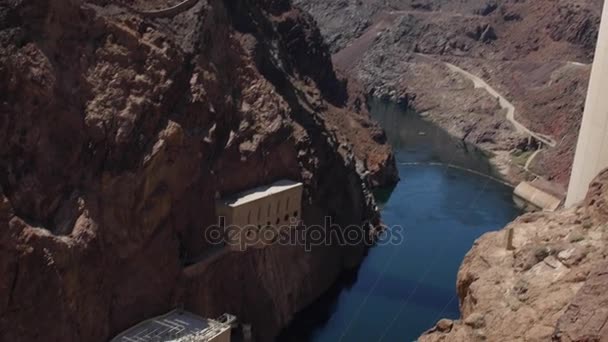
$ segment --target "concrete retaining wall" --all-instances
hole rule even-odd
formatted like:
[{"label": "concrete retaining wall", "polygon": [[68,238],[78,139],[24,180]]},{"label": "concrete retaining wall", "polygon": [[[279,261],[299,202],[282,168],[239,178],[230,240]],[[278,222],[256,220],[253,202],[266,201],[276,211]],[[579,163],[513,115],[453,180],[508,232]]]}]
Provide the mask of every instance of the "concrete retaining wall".
[{"label": "concrete retaining wall", "polygon": [[547,211],[554,211],[559,207],[561,203],[560,199],[550,194],[535,187],[531,184],[527,182],[522,182],[516,187],[514,191],[514,195],[536,208]]}]

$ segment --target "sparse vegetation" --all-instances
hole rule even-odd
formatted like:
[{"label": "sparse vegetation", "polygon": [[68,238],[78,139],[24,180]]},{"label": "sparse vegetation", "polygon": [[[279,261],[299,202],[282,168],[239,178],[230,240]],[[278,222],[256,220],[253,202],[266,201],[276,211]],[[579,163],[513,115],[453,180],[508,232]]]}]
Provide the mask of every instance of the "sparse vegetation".
[{"label": "sparse vegetation", "polygon": [[530,157],[535,151],[533,150],[529,150],[525,151],[517,149],[517,150],[513,151],[511,155],[512,155],[512,162],[517,165],[524,167],[527,161]]}]

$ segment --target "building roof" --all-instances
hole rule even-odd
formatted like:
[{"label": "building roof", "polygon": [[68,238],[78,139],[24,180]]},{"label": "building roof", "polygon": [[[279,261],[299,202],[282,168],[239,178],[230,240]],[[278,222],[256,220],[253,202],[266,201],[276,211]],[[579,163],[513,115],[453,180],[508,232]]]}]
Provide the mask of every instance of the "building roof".
[{"label": "building roof", "polygon": [[225,206],[235,207],[272,195],[302,186],[302,183],[289,180],[281,180],[271,184],[258,187],[239,193],[230,196],[222,199],[221,201]]},{"label": "building roof", "polygon": [[169,313],[146,320],[130,328],[112,339],[111,342],[137,342],[160,341],[205,341],[210,340],[230,328],[230,325],[217,322],[213,320],[204,318],[182,310],[174,310]]}]

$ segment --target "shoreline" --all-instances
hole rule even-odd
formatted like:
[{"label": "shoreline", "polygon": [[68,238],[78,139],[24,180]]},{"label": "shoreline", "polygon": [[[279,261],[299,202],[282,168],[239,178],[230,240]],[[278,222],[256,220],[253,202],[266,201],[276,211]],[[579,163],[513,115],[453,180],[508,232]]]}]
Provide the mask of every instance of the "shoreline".
[{"label": "shoreline", "polygon": [[[508,183],[513,189],[521,182],[531,178],[542,177],[513,163],[511,156],[512,150],[499,149],[493,150],[481,144],[466,140],[464,136],[457,134],[447,126],[440,120],[435,120],[435,114],[430,114],[429,111],[423,112],[419,111],[415,106],[405,105],[401,101],[393,99],[386,99],[382,101],[387,101],[404,106],[406,111],[411,111],[415,113],[423,120],[437,126],[444,131],[456,141],[461,141],[478,149],[485,154],[494,171],[494,175],[488,175],[498,177],[504,183]],[[534,157],[540,150],[535,150],[530,158]]]}]

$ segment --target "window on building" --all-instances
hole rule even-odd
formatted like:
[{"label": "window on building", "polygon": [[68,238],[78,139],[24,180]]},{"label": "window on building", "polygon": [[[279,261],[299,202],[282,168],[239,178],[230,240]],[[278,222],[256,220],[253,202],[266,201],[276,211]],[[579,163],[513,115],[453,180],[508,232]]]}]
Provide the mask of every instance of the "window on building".
[{"label": "window on building", "polygon": [[285,210],[287,211],[289,210],[289,206],[290,198],[288,197],[286,201]]},{"label": "window on building", "polygon": [[289,216],[287,213],[284,217],[284,221],[287,222],[289,220]]},{"label": "window on building", "polygon": [[294,211],[293,216],[293,217],[297,217],[298,215],[298,211]]}]

